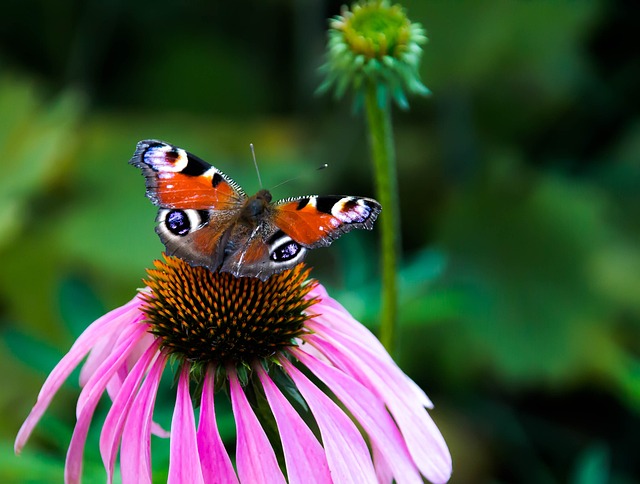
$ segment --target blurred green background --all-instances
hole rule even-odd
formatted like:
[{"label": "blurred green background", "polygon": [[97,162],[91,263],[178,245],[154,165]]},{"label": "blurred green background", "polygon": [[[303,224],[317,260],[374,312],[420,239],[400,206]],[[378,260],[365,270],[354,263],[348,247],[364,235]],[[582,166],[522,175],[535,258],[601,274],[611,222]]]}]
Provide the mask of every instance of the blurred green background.
[{"label": "blurred green background", "polygon": [[[421,75],[433,96],[411,100],[410,112],[394,111],[402,216],[402,241],[400,365],[423,386],[436,405],[433,415],[452,450],[455,483],[628,483],[640,477],[640,243],[640,64],[635,33],[640,7],[630,1],[406,1],[409,17],[425,25],[431,42],[425,48]],[[183,146],[219,167],[252,193],[259,187],[247,145],[254,142],[264,184],[269,188],[294,175],[301,177],[273,191],[276,198],[313,193],[374,194],[363,117],[352,112],[349,101],[316,96],[328,17],[339,13],[340,1],[169,2],[171,1],[4,1],[0,35],[0,366],[0,475],[2,482],[60,482],[64,457],[74,423],[77,378],[66,383],[20,458],[13,456],[13,440],[45,377],[83,328],[99,315],[128,301],[162,247],[153,230],[155,209],[145,197],[143,177],[127,163],[138,139],[158,138]],[[316,276],[361,320],[376,330],[378,306],[377,233],[355,233],[309,256]],[[105,482],[94,426],[85,452],[86,482]],[[166,471],[167,446],[160,441],[153,450],[158,482]],[[157,403],[160,421],[171,417],[171,389]],[[233,423],[224,407],[220,413],[224,438],[233,443]],[[314,176],[321,163],[329,163],[330,169]]]}]

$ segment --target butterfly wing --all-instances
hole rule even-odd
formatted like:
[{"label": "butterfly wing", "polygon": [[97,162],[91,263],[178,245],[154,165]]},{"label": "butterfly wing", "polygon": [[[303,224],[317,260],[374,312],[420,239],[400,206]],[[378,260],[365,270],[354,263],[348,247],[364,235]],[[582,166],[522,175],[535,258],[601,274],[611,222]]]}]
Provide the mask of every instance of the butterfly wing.
[{"label": "butterfly wing", "polygon": [[274,207],[274,224],[285,234],[295,242],[306,248],[311,249],[330,245],[333,240],[354,229],[372,229],[373,225],[381,210],[380,204],[375,200],[369,198],[350,196],[308,196],[280,201]]},{"label": "butterfly wing", "polygon": [[178,209],[162,209],[158,211],[156,232],[165,246],[167,254],[179,257],[195,266],[205,266],[212,270],[216,270],[222,262],[225,254],[225,248],[227,239],[236,217],[230,212],[217,213],[215,223],[211,223],[211,211],[204,210]]},{"label": "butterfly wing", "polygon": [[156,220],[158,224],[156,230],[170,255],[175,255],[194,265],[206,266],[214,270],[221,264],[228,235],[246,198],[245,194],[237,184],[221,171],[192,154],[182,149],[164,142],[155,140],[145,140],[139,142],[130,163],[141,169],[146,179],[147,196],[156,205],[160,207]]},{"label": "butterfly wing", "polygon": [[155,205],[165,208],[176,208],[202,210],[235,210],[246,198],[245,193],[232,179],[216,168],[192,154],[180,148],[158,140],[143,140],[138,143],[134,154],[129,163],[141,169],[146,179],[147,195]]}]

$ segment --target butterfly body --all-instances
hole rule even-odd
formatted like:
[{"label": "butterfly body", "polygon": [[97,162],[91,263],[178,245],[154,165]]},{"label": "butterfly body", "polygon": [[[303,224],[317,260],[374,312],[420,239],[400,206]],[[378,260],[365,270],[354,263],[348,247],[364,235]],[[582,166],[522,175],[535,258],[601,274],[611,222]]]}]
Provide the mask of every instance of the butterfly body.
[{"label": "butterfly body", "polygon": [[258,222],[260,218],[269,212],[269,206],[272,200],[272,195],[268,190],[262,189],[247,200],[244,204],[240,212],[239,221],[249,224],[254,224]]},{"label": "butterfly body", "polygon": [[156,229],[169,254],[177,256],[192,264],[228,272],[238,277],[245,276],[256,277],[265,280],[271,275],[294,266],[303,260],[308,250],[329,245],[337,237],[355,228],[371,229],[381,209],[380,205],[374,199],[349,196],[309,196],[286,199],[274,203],[270,191],[262,189],[250,197],[230,178],[213,166],[180,148],[157,140],[145,140],[139,142],[130,163],[140,168],[146,178],[147,195],[155,205],[160,207],[156,220],[158,224]]}]

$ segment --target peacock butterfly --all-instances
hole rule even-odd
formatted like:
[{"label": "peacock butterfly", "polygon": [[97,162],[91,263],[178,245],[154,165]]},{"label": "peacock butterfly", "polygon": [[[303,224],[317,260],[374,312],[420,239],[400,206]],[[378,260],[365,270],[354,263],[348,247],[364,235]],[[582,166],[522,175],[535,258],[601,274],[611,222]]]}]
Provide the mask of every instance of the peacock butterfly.
[{"label": "peacock butterfly", "polygon": [[272,202],[272,194],[264,188],[249,198],[239,185],[221,171],[192,154],[171,144],[155,140],[144,140],[139,142],[130,163],[141,169],[146,179],[146,194],[159,209],[156,220],[158,224],[156,230],[169,254],[182,258],[190,264],[228,272],[238,277],[244,276],[255,277],[265,280],[275,273],[291,268],[303,260],[308,250],[330,245],[333,240],[355,228],[371,229],[381,209],[380,203],[370,198],[351,196],[304,196]]}]

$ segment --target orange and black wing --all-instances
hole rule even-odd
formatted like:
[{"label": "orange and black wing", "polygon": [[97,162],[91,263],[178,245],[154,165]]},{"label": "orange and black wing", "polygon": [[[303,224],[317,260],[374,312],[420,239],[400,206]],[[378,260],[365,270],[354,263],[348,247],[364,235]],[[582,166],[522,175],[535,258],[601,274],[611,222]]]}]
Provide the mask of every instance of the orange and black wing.
[{"label": "orange and black wing", "polygon": [[246,198],[245,193],[232,179],[216,168],[194,155],[182,149],[164,142],[155,140],[144,140],[139,142],[130,163],[141,169],[146,179],[147,195],[155,205],[165,208],[204,210],[235,210]]},{"label": "orange and black wing", "polygon": [[351,196],[332,196],[309,196],[284,200],[275,204],[273,218],[274,224],[294,241],[309,249],[330,245],[333,240],[354,229],[372,229],[373,225],[381,210],[381,206],[375,199]]}]

